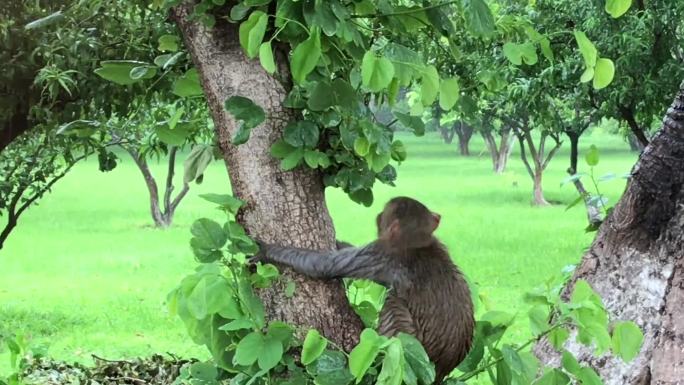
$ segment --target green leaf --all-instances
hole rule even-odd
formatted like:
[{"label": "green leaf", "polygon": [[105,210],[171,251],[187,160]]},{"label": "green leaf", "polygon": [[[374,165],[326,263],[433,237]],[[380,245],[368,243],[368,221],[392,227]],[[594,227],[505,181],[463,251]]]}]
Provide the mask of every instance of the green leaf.
[{"label": "green leaf", "polygon": [[259,368],[265,371],[274,368],[280,361],[283,355],[283,345],[278,339],[268,336],[265,339],[257,360]]},{"label": "green leaf", "polygon": [[365,137],[358,137],[354,142],[354,151],[360,156],[365,156],[369,153],[370,145],[368,141]]},{"label": "green leaf", "polygon": [[154,131],[161,141],[169,145],[174,146],[180,146],[184,143],[191,133],[189,125],[177,125],[177,127],[173,129],[169,128],[166,124],[155,126]]},{"label": "green leaf", "polygon": [[206,362],[196,362],[191,364],[189,368],[189,372],[193,379],[196,379],[210,382],[215,381],[218,376],[218,371],[216,367],[210,363]]},{"label": "green leaf", "polygon": [[296,284],[294,281],[290,280],[288,280],[286,285],[284,293],[287,299],[288,298],[292,298],[295,292],[296,288]]},{"label": "green leaf", "polygon": [[307,334],[304,341],[301,356],[301,361],[303,365],[308,365],[321,356],[321,355],[327,346],[328,341],[320,335],[318,331],[314,329],[310,329]]},{"label": "green leaf", "polygon": [[224,102],[224,109],[232,114],[235,119],[242,122],[235,135],[232,141],[236,146],[244,143],[249,139],[250,130],[263,122],[266,117],[264,110],[250,99],[245,97],[233,95]]},{"label": "green leaf", "polygon": [[203,94],[202,86],[201,86],[198,73],[196,68],[190,68],[184,75],[180,77],[174,82],[172,92],[176,95],[181,97],[185,97],[198,96]]},{"label": "green leaf", "polygon": [[319,133],[318,126],[313,122],[306,120],[299,120],[297,121],[291,122],[285,127],[283,135],[284,141],[293,146],[298,147],[302,147],[307,146],[311,148],[315,147],[318,143],[319,139]]},{"label": "green leaf", "polygon": [[436,68],[432,65],[426,66],[426,68],[421,79],[421,99],[423,106],[428,106],[432,104],[437,97],[439,90],[439,75]]},{"label": "green leaf", "polygon": [[627,12],[630,8],[633,0],[606,0],[605,6],[605,10],[614,18],[618,18]]},{"label": "green leaf", "polygon": [[[345,385],[350,383],[354,378],[347,368],[347,362],[346,358],[342,352],[326,350],[320,357],[311,364],[307,365],[307,371],[314,377],[316,385]],[[298,383],[294,383],[293,385],[298,385]]]},{"label": "green leaf", "polygon": [[61,125],[56,132],[57,135],[74,135],[80,138],[85,138],[89,137],[97,132],[101,125],[98,121],[82,120],[80,119]]},{"label": "green leaf", "polygon": [[392,143],[391,148],[391,156],[395,161],[400,162],[404,161],[407,157],[407,152],[406,148],[401,140],[397,140]]},{"label": "green leaf", "polygon": [[534,385],[568,385],[570,382],[570,378],[564,373],[558,369],[554,369],[548,370],[541,378],[534,382]]},{"label": "green leaf", "polygon": [[530,321],[530,325],[532,333],[536,336],[538,336],[545,332],[549,328],[548,321],[549,314],[548,307],[541,305],[533,306],[528,313]]},{"label": "green leaf", "polygon": [[148,66],[148,63],[139,61],[119,60],[113,60],[111,61],[103,61],[100,63],[101,67],[94,70],[96,74],[104,79],[120,85],[129,85],[140,81],[140,78],[134,79],[129,75],[134,68],[144,66],[142,67]]},{"label": "green leaf", "polygon": [[297,147],[291,145],[279,138],[271,147],[271,155],[276,158],[281,159],[285,158],[288,155],[297,149]]},{"label": "green leaf", "polygon": [[214,221],[206,218],[200,218],[193,223],[191,227],[191,233],[200,243],[204,247],[210,249],[220,249],[227,242],[227,235],[225,234],[221,225]]},{"label": "green leaf", "polygon": [[158,50],[163,52],[165,51],[174,52],[178,51],[178,36],[166,34],[159,37],[158,42]]},{"label": "green leaf", "polygon": [[613,328],[612,337],[612,351],[620,357],[626,362],[632,361],[638,354],[642,345],[644,337],[642,332],[638,326],[632,321],[617,322]]},{"label": "green leaf", "polygon": [[598,165],[599,161],[599,152],[598,148],[594,145],[591,145],[589,150],[585,156],[585,160],[587,164],[591,167]]},{"label": "green leaf", "polygon": [[583,367],[576,376],[580,381],[582,385],[603,385],[603,382],[597,373],[590,367]]},{"label": "green leaf", "polygon": [[191,149],[190,153],[184,162],[184,183],[188,183],[201,177],[209,164],[213,161],[213,148],[211,145],[201,144],[197,144]]},{"label": "green leaf", "polygon": [[440,85],[439,96],[439,104],[442,109],[446,111],[450,110],[456,103],[460,97],[460,88],[459,83],[457,78],[449,78],[441,81]]},{"label": "green leaf", "polygon": [[380,373],[379,374],[376,384],[381,385],[401,385],[404,373],[405,362],[403,348],[400,340],[396,339],[392,339],[388,346],[386,348],[385,355]]},{"label": "green leaf", "polygon": [[263,40],[267,26],[268,16],[266,13],[257,10],[252,13],[247,20],[241,23],[239,29],[239,42],[249,58],[255,58],[259,52],[259,48]]},{"label": "green leaf", "polygon": [[602,89],[606,87],[613,81],[615,72],[615,67],[613,61],[609,59],[605,58],[599,58],[596,63],[594,70],[593,85],[594,89]]},{"label": "green leaf", "polygon": [[311,92],[307,101],[307,107],[312,111],[323,111],[335,104],[334,97],[334,92],[331,84],[325,81],[318,81],[315,86]]},{"label": "green leaf", "polygon": [[149,65],[144,65],[146,66],[141,66],[135,67],[130,71],[129,76],[133,79],[137,80],[142,79],[149,79],[155,76],[157,72],[157,68],[153,66]]},{"label": "green leaf", "polygon": [[236,319],[220,327],[219,326],[219,330],[225,331],[250,330],[254,328],[254,324],[251,320],[244,318]]},{"label": "green leaf", "polygon": [[466,22],[466,24],[469,30],[474,36],[481,37],[488,37],[493,34],[495,27],[495,23],[494,18],[490,9],[486,2],[483,0],[463,0],[463,12]]},{"label": "green leaf", "polygon": [[366,328],[361,334],[359,344],[350,352],[349,359],[349,367],[352,374],[357,380],[357,382],[361,380],[374,361],[380,349],[380,345],[382,340],[375,330]]},{"label": "green leaf", "polygon": [[367,51],[364,55],[362,60],[361,67],[362,84],[373,92],[379,92],[388,86],[394,76],[394,67],[391,61],[384,57],[378,57],[373,51]]},{"label": "green leaf", "polygon": [[569,373],[576,376],[581,371],[581,367],[574,355],[565,349],[562,354],[561,361],[563,368]]},{"label": "green leaf", "polygon": [[269,74],[273,74],[276,70],[276,66],[274,60],[273,54],[270,40],[261,44],[259,48],[259,56],[260,62],[262,66]]},{"label": "green leaf", "polygon": [[551,50],[551,45],[550,41],[547,37],[543,37],[539,42],[542,54],[549,62],[553,63],[554,59],[554,54],[552,48]]},{"label": "green leaf", "polygon": [[512,372],[519,375],[523,375],[525,370],[525,365],[522,359],[516,350],[515,350],[509,345],[504,345],[502,349],[502,353],[504,361],[509,367]]},{"label": "green leaf", "polygon": [[321,56],[320,30],[317,28],[312,28],[311,34],[308,39],[303,42],[296,47],[293,52],[290,66],[293,78],[296,83],[300,84],[304,82],[307,76],[316,66]]},{"label": "green leaf", "polygon": [[245,366],[249,366],[256,362],[259,355],[262,351],[264,346],[264,336],[259,332],[252,332],[243,338],[237,345],[235,355],[233,359],[234,364]]},{"label": "green leaf", "polygon": [[208,193],[206,194],[200,194],[199,197],[210,202],[217,204],[232,214],[236,214],[239,208],[243,206],[245,202],[231,195],[227,194],[222,194]]},{"label": "green leaf", "polygon": [[304,155],[304,148],[297,148],[292,152],[282,159],[280,165],[283,170],[288,171],[293,169],[299,165]]},{"label": "green leaf", "polygon": [[36,20],[29,22],[23,27],[27,30],[37,29],[49,26],[60,22],[65,19],[64,15],[59,11],[58,11],[51,14]]},{"label": "green leaf", "polygon": [[242,2],[236,4],[231,8],[229,16],[231,21],[238,21],[244,19],[247,14],[251,8],[251,7]]},{"label": "green leaf", "polygon": [[422,345],[414,336],[400,332],[397,337],[401,342],[403,347],[404,355],[406,362],[406,367],[410,368],[421,384],[433,384],[435,377],[435,372],[434,365],[430,360]]},{"label": "green leaf", "polygon": [[565,342],[569,337],[569,331],[565,327],[560,327],[555,329],[548,334],[548,338],[549,342],[553,345],[556,350],[560,351],[562,348]]},{"label": "green leaf", "polygon": [[425,125],[421,118],[398,112],[394,112],[395,117],[397,118],[402,125],[414,131],[415,136],[420,136],[424,135],[425,131]]},{"label": "green leaf", "polygon": [[351,110],[355,108],[357,104],[357,95],[356,90],[352,87],[350,83],[341,78],[336,78],[332,83],[332,87],[335,104],[344,109]]},{"label": "green leaf", "polygon": [[598,56],[597,50],[594,45],[587,37],[585,33],[579,30],[575,30],[574,35],[579,47],[579,49],[584,59],[585,65],[587,68],[591,68],[595,67]]},{"label": "green leaf", "polygon": [[178,52],[174,54],[163,54],[155,57],[154,62],[155,65],[163,69],[167,68],[174,65],[184,54],[184,52]]},{"label": "green leaf", "polygon": [[520,44],[509,42],[504,44],[503,48],[503,52],[506,57],[512,64],[516,65],[520,65],[524,62],[525,64],[532,65],[536,64],[538,62],[538,58],[534,44],[530,42]]}]

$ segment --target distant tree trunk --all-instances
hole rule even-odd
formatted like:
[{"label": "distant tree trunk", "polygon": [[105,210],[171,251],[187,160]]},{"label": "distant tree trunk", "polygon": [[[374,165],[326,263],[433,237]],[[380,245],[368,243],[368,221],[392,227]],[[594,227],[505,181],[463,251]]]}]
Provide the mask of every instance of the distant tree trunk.
[{"label": "distant tree trunk", "polygon": [[644,147],[648,145],[649,141],[644,132],[642,127],[637,122],[632,108],[627,106],[622,106],[618,109],[623,120],[626,121],[632,133],[636,138],[641,147]]},{"label": "distant tree trunk", "polygon": [[459,154],[463,156],[470,156],[469,143],[474,131],[474,128],[468,124],[462,121],[455,123],[453,131],[455,131],[458,137]]},{"label": "distant tree trunk", "polygon": [[[597,206],[590,203],[590,195],[585,189],[581,180],[576,178],[573,183],[577,191],[583,199],[589,224],[595,226],[600,224],[602,219],[601,217],[601,213]],[[578,152],[579,140],[586,127],[578,131],[572,130],[565,131],[570,141],[570,166],[567,170],[568,174],[572,176],[577,173],[578,161]]]},{"label": "distant tree trunk", "polygon": [[168,228],[172,223],[175,212],[178,206],[189,190],[189,184],[184,182],[182,189],[173,200],[171,199],[174,188],[173,182],[175,170],[175,162],[178,148],[175,145],[170,148],[168,156],[168,165],[167,174],[163,204],[163,209],[160,205],[159,192],[157,183],[148,165],[147,160],[134,149],[124,145],[124,148],[132,158],[138,167],[144,179],[149,194],[150,208],[150,212],[156,228]]},{"label": "distant tree trunk", "polygon": [[456,133],[453,129],[454,128],[449,128],[439,125],[438,128],[440,132],[440,134],[442,138],[446,144],[451,144]]},{"label": "distant tree trunk", "polygon": [[490,153],[491,159],[492,157],[493,171],[497,174],[501,174],[505,171],[508,160],[512,151],[512,145],[513,139],[510,128],[504,128],[500,134],[500,142],[498,146],[492,130],[482,131],[480,132]]},{"label": "distant tree trunk", "polygon": [[[684,83],[682,83],[677,97],[667,114],[662,128],[653,138],[634,167],[624,194],[611,214],[601,226],[593,243],[564,292],[566,297],[578,279],[586,279],[601,296],[613,320],[634,320],[643,331],[645,336],[643,347],[636,359],[627,364],[614,357],[593,358],[588,349],[577,344],[572,336],[564,347],[578,355],[580,359],[597,370],[607,385],[681,385],[684,380],[684,241],[684,136]],[[536,353],[545,363],[559,363],[560,357],[546,341],[536,346]]]},{"label": "distant tree trunk", "polygon": [[634,134],[630,131],[626,136],[626,138],[631,150],[637,152],[642,152],[645,147],[645,146],[641,144]]},{"label": "distant tree trunk", "polygon": [[[193,2],[185,1],[174,9],[174,16],[197,68],[213,118],[234,194],[247,203],[238,215],[238,220],[250,233],[268,242],[318,249],[333,249],[335,245],[335,234],[332,221],[325,203],[322,176],[319,172],[303,167],[287,172],[281,169],[278,161],[270,155],[270,146],[282,136],[284,126],[297,117],[296,113],[281,106],[290,86],[287,51],[278,46],[274,47],[279,74],[278,78],[271,76],[260,66],[259,61],[247,59],[239,43],[238,24],[231,24],[219,17],[213,29],[206,29],[199,20],[191,18]],[[362,324],[349,305],[341,281],[312,280],[289,269],[283,269],[282,278],[272,287],[258,292],[266,308],[267,317],[306,327],[313,327],[348,351],[357,343]],[[236,147],[231,144],[231,139],[238,127],[237,122],[223,108],[224,101],[233,94],[249,98],[264,109],[268,118],[264,123],[251,130],[249,142]],[[289,299],[284,293],[286,284],[290,279],[296,283],[296,294]]]},{"label": "distant tree trunk", "polygon": [[[550,203],[544,198],[542,182],[543,173],[547,167],[550,161],[561,146],[561,142],[556,133],[542,132],[540,137],[539,146],[535,144],[531,134],[532,128],[529,127],[529,122],[527,118],[523,118],[523,120],[520,124],[514,123],[514,129],[520,145],[521,157],[528,173],[533,181],[533,199],[532,203],[537,206],[546,206]],[[546,141],[550,136],[555,142],[554,146],[546,155],[545,150]],[[532,161],[531,165],[527,153],[529,149],[529,157]]]}]

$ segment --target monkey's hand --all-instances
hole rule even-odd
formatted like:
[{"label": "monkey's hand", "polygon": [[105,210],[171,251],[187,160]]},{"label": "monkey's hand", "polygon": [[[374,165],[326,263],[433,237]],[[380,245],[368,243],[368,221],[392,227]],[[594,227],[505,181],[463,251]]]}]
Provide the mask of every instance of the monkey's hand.
[{"label": "monkey's hand", "polygon": [[259,262],[264,263],[269,262],[267,256],[267,252],[269,245],[265,242],[257,238],[253,238],[259,249],[256,254],[250,257],[246,261],[248,265],[253,266]]}]

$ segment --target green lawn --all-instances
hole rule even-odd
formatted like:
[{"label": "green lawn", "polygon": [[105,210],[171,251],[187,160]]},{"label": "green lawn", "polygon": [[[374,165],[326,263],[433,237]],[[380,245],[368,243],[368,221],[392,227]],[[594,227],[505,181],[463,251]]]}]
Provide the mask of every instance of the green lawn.
[{"label": "green lawn", "polygon": [[[189,196],[181,205],[173,227],[165,231],[152,229],[143,181],[133,163],[122,155],[120,165],[110,173],[99,173],[94,159],[79,165],[37,206],[28,211],[0,254],[0,334],[23,332],[30,334],[35,342],[49,344],[49,354],[59,359],[89,362],[91,353],[110,358],[129,357],[164,352],[205,357],[203,349],[194,345],[185,334],[182,323],[165,312],[163,301],[166,294],[195,264],[189,250],[189,226],[194,219],[203,216],[221,218],[215,209],[196,195],[209,192],[226,193],[229,188],[225,166],[219,161],[211,166],[202,185],[193,187]],[[531,181],[515,151],[505,175],[492,174],[490,160],[479,137],[472,141],[472,158],[456,156],[456,144],[444,145],[435,134],[421,138],[403,136],[409,151],[409,159],[399,167],[397,187],[377,185],[376,202],[371,209],[356,205],[338,190],[328,190],[328,204],[338,231],[338,238],[357,243],[369,241],[374,237],[373,218],[387,199],[396,195],[410,195],[424,202],[444,217],[438,235],[448,246],[455,260],[496,309],[525,313],[522,294],[565,266],[577,262],[593,237],[582,232],[586,221],[581,205],[567,211],[563,205],[542,208],[530,207]],[[593,143],[602,150],[597,174],[629,172],[637,156],[618,138],[596,132],[583,138],[583,150]],[[551,163],[544,180],[547,199],[567,203],[577,197],[572,185],[559,186],[568,164],[568,153],[565,147]],[[613,204],[624,188],[624,179],[602,183],[601,187]],[[527,321],[521,316],[512,336],[524,338]],[[7,370],[7,352],[0,348],[0,372]],[[164,165],[156,165],[155,170],[161,172]]]}]

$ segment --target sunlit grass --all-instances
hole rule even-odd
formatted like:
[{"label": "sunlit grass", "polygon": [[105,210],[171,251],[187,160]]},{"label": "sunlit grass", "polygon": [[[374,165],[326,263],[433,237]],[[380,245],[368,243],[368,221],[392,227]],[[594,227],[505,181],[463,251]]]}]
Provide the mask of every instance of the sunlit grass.
[{"label": "sunlit grass", "polygon": [[[152,229],[146,192],[142,179],[132,162],[123,155],[120,165],[110,173],[99,173],[95,158],[79,165],[37,206],[28,211],[0,254],[0,333],[29,333],[36,343],[47,343],[52,357],[88,362],[91,354],[113,358],[129,357],[161,352],[205,357],[204,349],[194,345],[186,335],[181,321],[169,316],[163,306],[164,296],[194,265],[188,246],[190,224],[196,218],[204,216],[220,218],[220,213],[196,195],[209,192],[228,192],[229,186],[225,168],[220,161],[211,166],[202,185],[193,187],[187,199],[182,203],[172,228],[162,231]],[[586,218],[581,205],[566,212],[565,205],[577,196],[571,184],[560,188],[568,163],[567,147],[555,157],[543,179],[547,199],[564,204],[541,208],[530,206],[532,182],[515,151],[504,176],[491,173],[491,162],[480,138],[473,139],[470,158],[457,157],[457,144],[446,145],[434,134],[421,138],[400,135],[409,149],[409,160],[400,166],[397,187],[376,186],[376,203],[370,208],[356,205],[338,190],[328,190],[328,202],[340,239],[356,243],[369,242],[375,234],[373,217],[389,197],[400,195],[413,196],[444,216],[437,234],[448,246],[454,259],[479,289],[493,309],[522,313],[512,333],[513,338],[527,337],[526,307],[521,300],[521,295],[570,263],[577,263],[594,235],[584,233]],[[610,172],[621,174],[629,171],[637,156],[617,137],[595,133],[583,139],[582,150],[594,142],[602,151],[601,162],[596,171],[598,176]],[[600,187],[613,204],[624,188],[624,179],[603,183]],[[7,369],[7,351],[0,349],[0,372]],[[164,165],[155,165],[154,169],[161,173]]]}]

